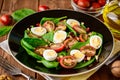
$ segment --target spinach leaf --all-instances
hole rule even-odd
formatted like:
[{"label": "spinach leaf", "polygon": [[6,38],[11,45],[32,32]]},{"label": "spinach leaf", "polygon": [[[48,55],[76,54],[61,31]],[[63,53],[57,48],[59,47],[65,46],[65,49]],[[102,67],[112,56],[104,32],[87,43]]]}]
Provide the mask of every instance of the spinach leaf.
[{"label": "spinach leaf", "polygon": [[74,68],[75,69],[77,69],[85,67],[91,64],[95,61],[95,57],[91,58],[93,59],[86,61],[88,62],[83,62],[83,61],[77,64]]},{"label": "spinach leaf", "polygon": [[67,16],[62,16],[64,17],[56,18],[51,18],[43,17],[40,22],[41,25],[45,24],[43,23],[47,21],[52,21],[56,24],[61,20],[67,18]]},{"label": "spinach leaf", "polygon": [[5,35],[9,33],[9,32],[12,28],[12,26],[4,26],[0,28],[0,37]]},{"label": "spinach leaf", "polygon": [[97,55],[99,56],[102,51],[102,45],[99,50]]},{"label": "spinach leaf", "polygon": [[91,35],[90,36],[97,35],[100,36],[103,40],[103,35],[97,32],[92,31]]},{"label": "spinach leaf", "polygon": [[79,49],[83,46],[84,46],[90,42],[88,41],[84,42],[78,42],[71,47],[71,49]]},{"label": "spinach leaf", "polygon": [[72,32],[73,32],[76,37],[77,35],[77,34],[75,30],[68,24],[66,23],[67,28]]},{"label": "spinach leaf", "polygon": [[67,52],[65,51],[61,51],[63,52],[59,52],[58,55],[59,56],[66,56],[67,54]]},{"label": "spinach leaf", "polygon": [[49,61],[42,59],[44,60],[38,61],[36,62],[41,63],[46,67],[49,68],[57,68],[59,64],[59,62],[53,61]]},{"label": "spinach leaf", "polygon": [[49,32],[43,35],[42,38],[48,41],[54,42],[53,41],[54,32],[52,31],[50,32]]},{"label": "spinach leaf", "polygon": [[22,44],[28,49],[32,50],[32,51],[36,48],[34,47],[28,43],[23,39],[25,39],[24,37],[21,41]]},{"label": "spinach leaf", "polygon": [[19,21],[27,16],[32,14],[36,12],[35,11],[31,9],[25,8],[23,9],[17,10],[11,14],[11,15],[15,21]]},{"label": "spinach leaf", "polygon": [[82,28],[86,29],[86,25],[85,27],[84,22],[81,22],[80,25]]},{"label": "spinach leaf", "polygon": [[25,49],[28,54],[29,55],[35,58],[35,59],[42,60],[43,58],[43,57],[35,53],[27,48],[23,43],[23,41],[21,41],[21,46]]},{"label": "spinach leaf", "polygon": [[[96,60],[95,55],[92,59],[86,62],[83,62],[83,61],[77,64],[74,68],[75,69],[77,69],[85,67],[93,63],[95,60],[95,58]],[[102,50],[102,47],[100,47],[100,48],[97,55],[99,56]]]},{"label": "spinach leaf", "polygon": [[50,73],[49,69],[43,66],[35,66],[36,69],[42,71],[43,72]]},{"label": "spinach leaf", "polygon": [[23,38],[23,41],[27,42],[27,43],[33,47],[44,46],[48,44],[44,39],[40,38]]},{"label": "spinach leaf", "polygon": [[29,34],[28,36],[29,31],[27,30],[25,30],[24,33],[24,38],[29,38]]}]

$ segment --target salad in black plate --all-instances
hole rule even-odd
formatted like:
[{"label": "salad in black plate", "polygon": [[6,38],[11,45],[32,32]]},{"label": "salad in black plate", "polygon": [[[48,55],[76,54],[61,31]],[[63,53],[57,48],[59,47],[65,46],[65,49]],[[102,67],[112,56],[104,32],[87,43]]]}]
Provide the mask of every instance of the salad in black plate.
[{"label": "salad in black plate", "polygon": [[102,34],[99,33],[91,30],[87,25],[86,27],[84,22],[80,22],[74,19],[68,19],[67,16],[64,16],[59,18],[55,18],[43,17],[40,21],[40,23],[36,23],[36,25],[32,25],[24,31],[24,36],[21,40],[21,45],[26,51],[29,55],[35,58],[38,63],[43,65],[47,68],[54,68],[58,69],[59,66],[59,68],[72,69],[77,69],[89,66],[90,64],[91,66],[93,62],[97,62],[99,58],[99,56],[102,50],[103,38]]}]

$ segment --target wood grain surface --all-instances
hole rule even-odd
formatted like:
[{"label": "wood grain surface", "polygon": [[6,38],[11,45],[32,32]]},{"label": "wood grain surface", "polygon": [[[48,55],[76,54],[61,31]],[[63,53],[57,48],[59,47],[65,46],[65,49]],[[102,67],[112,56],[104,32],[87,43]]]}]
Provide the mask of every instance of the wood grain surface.
[{"label": "wood grain surface", "polygon": [[[4,14],[10,14],[14,11],[18,9],[24,8],[28,8],[32,9],[36,11],[38,11],[38,6],[41,5],[46,5],[50,7],[50,9],[72,9],[72,7],[70,1],[71,0],[0,0],[0,16]],[[117,78],[112,75],[110,71],[109,67],[104,65],[104,66],[89,78],[88,80],[120,80],[120,79]],[[7,59],[10,63],[18,67],[26,74],[34,77],[38,80],[45,80],[42,76],[25,68],[23,67],[14,60],[13,58],[0,48],[0,55]],[[20,76],[10,76],[15,80],[27,80],[24,77]],[[7,39],[7,34],[6,36],[0,37],[0,42],[1,42],[6,39]],[[0,70],[0,75],[3,74],[7,74],[1,67]],[[101,15],[99,18],[102,20],[102,19]]]}]

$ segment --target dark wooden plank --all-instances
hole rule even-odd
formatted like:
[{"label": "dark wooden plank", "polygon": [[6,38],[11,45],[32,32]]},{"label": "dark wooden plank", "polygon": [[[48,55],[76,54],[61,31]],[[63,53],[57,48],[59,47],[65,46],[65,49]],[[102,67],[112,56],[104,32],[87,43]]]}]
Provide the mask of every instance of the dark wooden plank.
[{"label": "dark wooden plank", "polygon": [[2,9],[1,10],[1,14],[8,13],[9,13],[11,6],[12,0],[4,0],[3,3]]},{"label": "dark wooden plank", "polygon": [[0,14],[1,12],[2,7],[3,3],[3,0],[0,0]]},{"label": "dark wooden plank", "polygon": [[18,9],[24,8],[28,8],[32,9],[36,11],[38,7],[38,0],[12,0],[12,5],[11,10],[14,11]]},{"label": "dark wooden plank", "polygon": [[70,1],[71,0],[40,0],[39,4],[42,5],[46,5],[50,7],[50,9],[72,9],[72,7]]}]

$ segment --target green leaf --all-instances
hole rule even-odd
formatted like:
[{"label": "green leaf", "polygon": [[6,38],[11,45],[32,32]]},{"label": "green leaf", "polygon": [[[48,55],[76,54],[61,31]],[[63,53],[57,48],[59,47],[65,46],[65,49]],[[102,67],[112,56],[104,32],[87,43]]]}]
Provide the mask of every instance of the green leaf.
[{"label": "green leaf", "polygon": [[97,32],[92,31],[91,35],[90,36],[97,35],[100,36],[103,40],[103,35]]},{"label": "green leaf", "polygon": [[80,25],[82,28],[86,29],[86,25],[85,27],[84,22],[81,22]]},{"label": "green leaf", "polygon": [[50,73],[49,69],[43,66],[37,66],[35,67],[38,71],[39,70],[43,72]]},{"label": "green leaf", "polygon": [[75,30],[68,24],[66,23],[67,28],[72,32],[73,32],[76,37],[77,35],[77,34]]},{"label": "green leaf", "polygon": [[43,58],[43,57],[35,53],[27,48],[23,43],[23,41],[21,41],[21,46],[25,49],[28,54],[29,55],[35,58],[35,59],[42,60]]},{"label": "green leaf", "polygon": [[21,9],[17,10],[11,14],[11,15],[15,21],[19,21],[27,16],[32,14],[36,12],[35,11],[31,9],[25,8],[23,9]]},{"label": "green leaf", "polygon": [[84,42],[78,42],[71,47],[71,49],[79,49],[83,46],[84,46],[90,42],[88,41]]},{"label": "green leaf", "polygon": [[27,48],[33,51],[35,48],[36,47],[34,47],[28,43],[23,39],[25,39],[24,37],[21,41],[22,44]]},{"label": "green leaf", "polygon": [[49,32],[43,35],[42,38],[49,41],[53,42],[53,40],[54,32],[52,31],[50,32]]},{"label": "green leaf", "polygon": [[92,59],[85,62],[81,62],[77,64],[74,68],[75,69],[77,69],[85,67],[91,64],[95,61],[95,57],[92,58]]},{"label": "green leaf", "polygon": [[29,44],[34,47],[43,46],[47,45],[48,43],[44,40],[41,38],[23,38],[23,40],[27,42]]},{"label": "green leaf", "polygon": [[53,61],[48,61],[43,59],[42,61],[37,61],[38,63],[42,63],[45,67],[50,68],[57,68],[59,64],[59,62]]},{"label": "green leaf", "polygon": [[61,20],[67,18],[67,16],[62,16],[64,17],[56,18],[51,18],[43,17],[40,22],[41,25],[45,24],[43,23],[47,21],[52,21],[56,24]]},{"label": "green leaf", "polygon": [[9,33],[9,32],[12,28],[12,26],[4,26],[0,28],[0,37],[5,35]]},{"label": "green leaf", "polygon": [[65,51],[61,51],[63,52],[59,52],[58,55],[59,56],[66,56],[68,53]]}]

